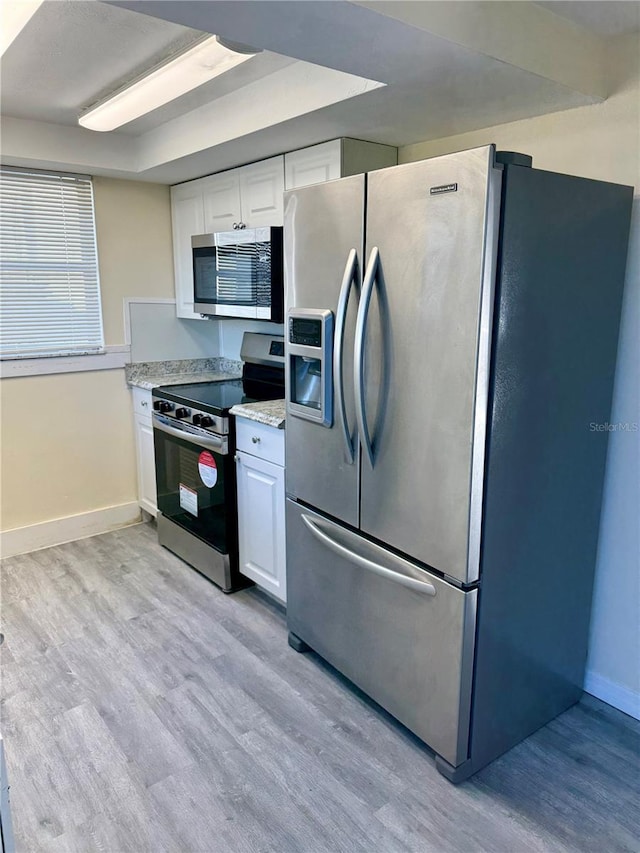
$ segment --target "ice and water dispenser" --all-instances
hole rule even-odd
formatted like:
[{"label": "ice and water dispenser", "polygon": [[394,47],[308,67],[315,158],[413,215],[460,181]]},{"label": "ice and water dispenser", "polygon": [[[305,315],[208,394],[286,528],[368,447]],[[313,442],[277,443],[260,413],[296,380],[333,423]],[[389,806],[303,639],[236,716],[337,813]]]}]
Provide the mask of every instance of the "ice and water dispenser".
[{"label": "ice and water dispenser", "polygon": [[330,428],[333,419],[332,402],[332,358],[333,336],[333,315],[331,311],[318,309],[291,309],[288,314],[288,411],[296,416]]}]

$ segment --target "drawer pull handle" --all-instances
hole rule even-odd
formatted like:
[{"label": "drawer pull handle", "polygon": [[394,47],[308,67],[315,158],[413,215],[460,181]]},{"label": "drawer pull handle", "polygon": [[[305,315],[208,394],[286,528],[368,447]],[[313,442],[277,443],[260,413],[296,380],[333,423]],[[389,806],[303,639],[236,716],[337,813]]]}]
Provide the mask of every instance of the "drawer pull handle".
[{"label": "drawer pull handle", "polygon": [[141,402],[141,406],[146,408],[147,406],[148,408],[148,401],[144,400],[142,401]]},{"label": "drawer pull handle", "polygon": [[261,442],[261,441],[260,437],[254,436],[252,438],[252,443],[257,444]]},{"label": "drawer pull handle", "polygon": [[333,539],[317,525],[309,516],[301,514],[302,520],[314,537],[335,553],[358,566],[391,581],[395,582],[412,590],[432,597],[437,595],[435,586],[431,583],[394,570],[368,559],[364,556],[356,553]]}]

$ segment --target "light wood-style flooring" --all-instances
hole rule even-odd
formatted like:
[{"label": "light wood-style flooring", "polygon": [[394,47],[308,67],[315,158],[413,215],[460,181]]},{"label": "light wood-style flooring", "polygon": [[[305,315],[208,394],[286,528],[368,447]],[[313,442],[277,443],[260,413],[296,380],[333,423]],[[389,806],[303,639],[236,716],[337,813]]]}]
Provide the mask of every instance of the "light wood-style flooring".
[{"label": "light wood-style flooring", "polygon": [[436,772],[430,751],[313,654],[299,655],[288,647],[284,613],[255,588],[228,596],[156,543],[155,527],[145,524],[4,561],[2,592],[2,725],[9,770],[17,853],[147,853],[236,853],[449,851],[507,853],[538,851],[640,851],[640,726],[630,718],[589,697],[462,786],[454,787]]}]

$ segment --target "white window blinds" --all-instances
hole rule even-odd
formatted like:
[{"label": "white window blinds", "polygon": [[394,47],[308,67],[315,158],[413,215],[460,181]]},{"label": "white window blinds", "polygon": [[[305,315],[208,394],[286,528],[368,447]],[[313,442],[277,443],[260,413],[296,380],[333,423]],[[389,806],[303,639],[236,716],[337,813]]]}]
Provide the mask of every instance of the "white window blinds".
[{"label": "white window blinds", "polygon": [[89,177],[26,171],[2,166],[0,170],[0,355],[3,359],[64,355],[100,352],[104,347],[95,232],[92,182]]}]

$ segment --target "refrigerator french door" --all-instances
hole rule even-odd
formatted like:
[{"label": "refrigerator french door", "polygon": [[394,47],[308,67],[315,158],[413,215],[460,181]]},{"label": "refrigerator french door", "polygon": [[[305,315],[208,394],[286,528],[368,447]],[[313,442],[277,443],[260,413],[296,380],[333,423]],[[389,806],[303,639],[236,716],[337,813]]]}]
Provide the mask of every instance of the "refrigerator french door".
[{"label": "refrigerator french door", "polygon": [[[359,519],[359,443],[356,424],[353,361],[356,318],[361,284],[364,243],[364,211],[365,175],[360,175],[294,191],[288,194],[286,213],[287,251],[285,255],[285,281],[287,305],[302,313],[322,309],[331,311],[334,329],[332,349],[323,367],[332,375],[333,418],[327,426],[318,425],[316,418],[290,417],[287,424],[286,457],[287,490],[299,499],[352,526],[357,526]],[[291,368],[291,354],[286,359],[286,397],[291,400],[295,380]],[[290,350],[290,318],[288,318],[286,345]]]}]

